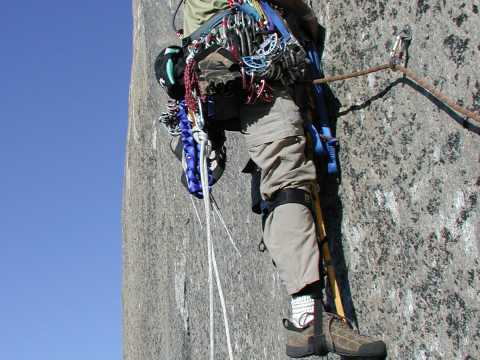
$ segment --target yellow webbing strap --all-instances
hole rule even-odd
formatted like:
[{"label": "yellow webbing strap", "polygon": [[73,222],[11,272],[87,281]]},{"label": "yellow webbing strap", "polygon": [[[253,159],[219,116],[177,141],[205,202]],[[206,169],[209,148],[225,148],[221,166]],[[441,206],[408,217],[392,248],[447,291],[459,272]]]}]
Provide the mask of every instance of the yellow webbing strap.
[{"label": "yellow webbing strap", "polygon": [[320,205],[320,201],[318,192],[315,192],[314,199],[317,228],[318,236],[322,245],[321,253],[322,253],[325,268],[326,268],[328,280],[330,285],[331,290],[331,294],[335,304],[337,315],[344,319],[345,317],[345,313],[343,305],[340,291],[336,276],[335,269],[332,260],[331,254],[329,248],[328,242],[326,238],[326,233],[323,218],[322,211]]},{"label": "yellow webbing strap", "polygon": [[250,5],[253,6],[259,15],[260,17],[260,22],[264,24],[267,20],[266,14],[265,14],[261,5],[259,1],[257,0],[249,0]]},{"label": "yellow webbing strap", "polygon": [[[338,317],[339,316],[343,319],[345,319],[345,313],[340,290],[336,276],[335,268],[332,259],[328,243],[323,216],[320,204],[320,197],[318,191],[314,190],[313,192],[314,200],[315,219],[316,223],[317,235],[321,245],[321,253],[326,271],[329,284],[330,285],[331,293],[335,306]],[[312,146],[312,142],[308,133],[307,136],[307,157],[314,162],[314,154]]]}]

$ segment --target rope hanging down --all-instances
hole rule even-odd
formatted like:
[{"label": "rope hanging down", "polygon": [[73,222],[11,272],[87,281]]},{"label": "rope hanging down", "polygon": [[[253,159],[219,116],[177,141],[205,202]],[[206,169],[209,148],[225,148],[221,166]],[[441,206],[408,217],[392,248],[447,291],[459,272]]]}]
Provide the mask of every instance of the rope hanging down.
[{"label": "rope hanging down", "polygon": [[201,183],[203,194],[206,221],[207,243],[208,265],[209,304],[209,348],[210,352],[209,359],[214,360],[215,355],[214,340],[214,306],[213,275],[215,275],[215,281],[220,300],[224,322],[229,360],[233,360],[233,349],[231,344],[230,331],[225,301],[214,250],[211,227],[211,207],[209,191],[207,155],[208,135],[201,130],[196,134],[199,138],[200,148],[200,167]]},{"label": "rope hanging down", "polygon": [[351,79],[352,78],[366,75],[372,73],[389,69],[393,71],[398,71],[402,73],[407,77],[441,101],[446,104],[452,109],[458,113],[466,117],[471,119],[480,124],[480,115],[467,109],[441,93],[437,90],[424,79],[418,76],[413,72],[400,64],[404,57],[406,50],[406,43],[411,39],[409,34],[406,36],[403,32],[397,39],[394,50],[392,51],[390,61],[389,63],[373,67],[363,70],[344,75],[326,77],[321,79],[312,80],[314,84],[321,84]]}]

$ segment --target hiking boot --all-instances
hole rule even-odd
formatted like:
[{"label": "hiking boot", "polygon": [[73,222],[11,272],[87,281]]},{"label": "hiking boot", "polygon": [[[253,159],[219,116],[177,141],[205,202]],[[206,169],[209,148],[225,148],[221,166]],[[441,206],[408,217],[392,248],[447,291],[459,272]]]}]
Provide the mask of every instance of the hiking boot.
[{"label": "hiking boot", "polygon": [[384,342],[367,336],[361,335],[356,331],[350,328],[348,324],[335,314],[328,313],[323,311],[312,321],[303,327],[298,327],[285,318],[283,322],[287,332],[287,339],[286,352],[289,357],[296,358],[300,358],[315,355],[324,356],[331,352],[339,355],[358,358],[379,359],[384,359],[386,356],[386,346]]}]

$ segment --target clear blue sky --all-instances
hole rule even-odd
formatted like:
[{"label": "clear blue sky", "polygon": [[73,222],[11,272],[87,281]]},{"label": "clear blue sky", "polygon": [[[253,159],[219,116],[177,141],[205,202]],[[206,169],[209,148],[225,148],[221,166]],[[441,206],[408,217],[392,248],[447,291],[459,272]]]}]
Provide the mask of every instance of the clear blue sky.
[{"label": "clear blue sky", "polygon": [[0,82],[0,326],[0,360],[104,360],[121,358],[121,195],[128,108],[128,91],[131,57],[131,2],[126,0],[42,1],[3,1],[0,13]]}]

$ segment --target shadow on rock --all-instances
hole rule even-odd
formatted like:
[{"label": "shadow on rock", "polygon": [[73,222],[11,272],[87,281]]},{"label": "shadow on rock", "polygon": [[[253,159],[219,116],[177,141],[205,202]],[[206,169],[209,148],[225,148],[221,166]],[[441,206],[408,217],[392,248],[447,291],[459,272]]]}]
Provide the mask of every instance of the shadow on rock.
[{"label": "shadow on rock", "polygon": [[403,77],[391,83],[381,91],[362,103],[353,105],[347,109],[338,113],[338,118],[352,112],[364,109],[370,106],[373,102],[382,98],[393,88],[399,84],[408,85],[433,103],[437,107],[448,115],[455,121],[466,129],[480,136],[480,127],[476,125],[471,121],[464,117],[463,117],[422,87],[410,79]]},{"label": "shadow on rock", "polygon": [[[351,294],[348,273],[342,243],[342,230],[343,206],[339,194],[339,189],[342,173],[341,168],[341,164],[338,159],[338,151],[337,158],[338,172],[334,175],[327,174],[326,168],[326,164],[320,164],[319,178],[321,205],[330,249],[336,272],[337,280],[340,288],[342,300],[346,316],[354,325],[358,327],[353,300]],[[341,104],[328,86],[324,85],[323,91],[333,137],[336,136],[336,128],[339,111]],[[327,297],[326,305],[328,311],[335,309],[329,288],[327,287],[326,295]]]}]

